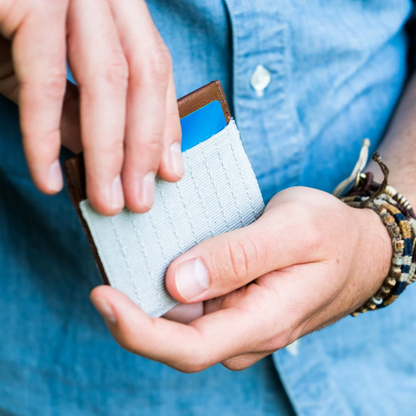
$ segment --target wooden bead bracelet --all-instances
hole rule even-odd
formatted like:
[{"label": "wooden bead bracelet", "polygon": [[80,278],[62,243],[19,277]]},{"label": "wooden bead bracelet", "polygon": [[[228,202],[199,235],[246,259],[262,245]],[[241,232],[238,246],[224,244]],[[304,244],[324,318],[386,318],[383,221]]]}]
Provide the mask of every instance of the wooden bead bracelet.
[{"label": "wooden bead bracelet", "polygon": [[356,316],[360,313],[385,307],[393,303],[406,288],[411,283],[416,280],[416,216],[410,204],[404,196],[399,193],[391,186],[387,184],[389,171],[378,153],[374,153],[373,160],[377,162],[383,173],[384,179],[381,185],[374,181],[374,176],[370,171],[363,174],[358,170],[354,186],[345,195],[339,196],[348,185],[349,180],[344,181],[341,186],[337,187],[336,192],[342,201],[352,207],[359,208],[368,208],[377,213],[388,231],[392,242],[393,253],[390,270],[382,285],[375,294],[351,315]]}]

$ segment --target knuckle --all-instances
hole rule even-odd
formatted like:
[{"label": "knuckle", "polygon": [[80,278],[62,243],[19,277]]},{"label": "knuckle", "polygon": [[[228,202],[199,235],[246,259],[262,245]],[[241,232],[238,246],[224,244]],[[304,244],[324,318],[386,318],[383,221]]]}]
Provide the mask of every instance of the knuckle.
[{"label": "knuckle", "polygon": [[[58,126],[49,130],[43,131],[39,131],[33,132],[23,131],[24,137],[25,138],[24,143],[25,153],[28,155],[50,155],[55,154],[59,152],[60,142],[60,130]],[[37,156],[36,159],[42,160],[42,157]]]},{"label": "knuckle", "polygon": [[93,138],[84,138],[83,143],[83,148],[84,152],[93,155],[97,154],[104,155],[112,160],[116,158],[120,158],[123,156],[124,148],[124,139],[121,137],[117,139],[112,138],[112,140],[104,140],[98,141]]},{"label": "knuckle", "polygon": [[229,370],[232,371],[236,372],[244,370],[250,366],[249,364],[238,358],[232,358],[222,362],[223,366]]},{"label": "knuckle", "polygon": [[247,276],[249,268],[248,259],[244,247],[238,239],[233,241],[227,241],[227,252],[229,256],[229,263],[231,267],[231,276],[235,278],[238,282],[239,281]]},{"label": "knuckle", "polygon": [[53,148],[59,148],[60,144],[60,131],[59,126],[57,127],[45,132],[42,136],[42,141],[37,145],[41,146],[37,149],[40,151],[44,150],[43,151],[45,152]]},{"label": "knuckle", "polygon": [[255,243],[250,238],[246,237],[242,239],[234,239],[226,241],[224,247],[221,251],[225,253],[225,257],[222,264],[217,265],[220,272],[218,274],[220,279],[226,279],[229,284],[240,285],[242,281],[246,280],[255,263],[259,261],[260,255]]},{"label": "knuckle", "polygon": [[150,56],[148,74],[151,80],[152,84],[161,88],[166,89],[168,88],[169,78],[172,71],[172,63],[170,54],[166,46],[162,42],[151,57]]},{"label": "knuckle", "polygon": [[143,155],[147,157],[147,163],[151,163],[151,160],[154,160],[154,163],[157,164],[155,159],[148,157],[151,155],[160,155],[162,150],[163,144],[163,131],[158,130],[158,125],[152,126],[151,130],[143,137],[138,138],[127,145],[128,147],[125,151],[131,153],[142,159],[143,159]]},{"label": "knuckle", "polygon": [[66,79],[66,75],[65,70],[55,69],[50,71],[45,76],[42,81],[42,89],[46,96],[55,99],[62,99],[65,93],[66,85],[67,81]]},{"label": "knuckle", "polygon": [[314,210],[309,207],[305,204],[297,201],[296,203],[292,203],[290,209],[291,217],[296,219],[296,221],[292,223],[293,230],[291,231],[294,235],[298,234],[304,250],[315,250],[321,247],[325,240],[324,241],[321,225],[321,216],[316,216]]},{"label": "knuckle", "polygon": [[126,57],[124,55],[121,51],[116,51],[111,54],[108,63],[106,64],[106,68],[104,78],[109,84],[123,88],[127,88],[129,77],[129,69]]},{"label": "knuckle", "polygon": [[193,363],[184,363],[179,365],[175,368],[179,371],[183,373],[189,374],[196,373],[204,370],[195,364]]},{"label": "knuckle", "polygon": [[160,155],[162,151],[163,142],[154,136],[156,135],[149,134],[149,141],[138,141],[133,144],[129,143],[125,150],[126,157],[129,161],[133,161],[134,164],[140,163],[140,166],[144,168],[145,165],[148,169],[153,168],[157,170],[160,160]]},{"label": "knuckle", "polygon": [[140,146],[149,154],[159,154],[161,151],[163,144],[163,132],[158,131],[154,131],[150,132],[147,140]]},{"label": "knuckle", "polygon": [[323,234],[321,227],[317,223],[316,218],[311,218],[306,228],[303,233],[303,246],[305,250],[317,252],[319,250],[323,248],[327,240],[324,233]]},{"label": "knuckle", "polygon": [[200,372],[206,369],[210,366],[209,360],[209,356],[203,348],[196,349],[192,348],[194,349],[188,351],[188,353],[175,368],[179,371],[186,373],[195,373]]},{"label": "knuckle", "polygon": [[197,373],[202,371],[208,368],[208,366],[204,360],[195,360],[195,358],[192,358],[192,361],[180,364],[177,368],[181,372],[190,374],[193,373]]},{"label": "knuckle", "polygon": [[291,215],[296,218],[305,218],[306,221],[311,215],[311,211],[309,207],[302,201],[291,201],[289,207],[287,207],[287,210],[291,209],[290,210]]},{"label": "knuckle", "polygon": [[127,351],[132,352],[134,353],[136,349],[136,346],[131,337],[125,336],[121,336],[116,339],[116,340],[120,347]]}]

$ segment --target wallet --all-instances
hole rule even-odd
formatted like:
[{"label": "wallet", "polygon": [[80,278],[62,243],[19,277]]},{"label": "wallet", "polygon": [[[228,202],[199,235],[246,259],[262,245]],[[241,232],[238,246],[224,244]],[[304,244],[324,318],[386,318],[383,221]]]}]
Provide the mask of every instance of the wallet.
[{"label": "wallet", "polygon": [[[66,161],[64,167],[69,193],[89,242],[103,281],[124,293],[150,316],[159,318],[178,303],[166,290],[165,275],[169,264],[177,257],[205,239],[245,226],[255,221],[264,211],[264,202],[254,173],[245,151],[235,122],[232,118],[220,81],[214,81],[178,100],[178,104],[184,136],[182,145],[185,169],[184,177],[178,183],[169,183],[157,178],[154,205],[147,213],[137,214],[125,209],[113,217],[102,215],[95,211],[88,201],[85,188],[85,170],[82,153]],[[216,125],[221,129],[214,134],[199,137],[204,125],[210,128]],[[222,113],[214,121],[211,108]]]}]

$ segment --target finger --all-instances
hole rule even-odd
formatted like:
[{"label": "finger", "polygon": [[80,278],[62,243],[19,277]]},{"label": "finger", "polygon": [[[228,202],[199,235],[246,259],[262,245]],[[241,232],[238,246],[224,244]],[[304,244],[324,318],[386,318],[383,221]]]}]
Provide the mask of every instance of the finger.
[{"label": "finger", "polygon": [[113,288],[101,286],[92,292],[91,299],[98,311],[104,316],[111,332],[120,345],[132,352],[151,359],[159,361],[184,372],[193,372],[200,371],[212,365],[248,351],[254,351],[258,340],[265,337],[265,326],[270,325],[270,321],[236,308],[230,308],[210,314],[200,318],[188,325],[170,321],[162,318],[150,318],[127,297]]},{"label": "finger", "polygon": [[62,174],[58,158],[61,144],[60,131],[60,125],[63,101],[66,85],[66,49],[65,36],[66,2],[49,3],[49,8],[41,12],[30,13],[17,30],[12,41],[12,52],[15,71],[19,87],[18,99],[19,103],[20,124],[23,137],[24,149],[30,172],[34,182],[41,191],[51,194],[61,191],[63,184]]},{"label": "finger", "polygon": [[167,49],[156,29],[144,1],[140,0],[128,0],[121,2],[117,0],[110,0],[111,5],[129,67],[130,73],[127,102],[126,140],[125,147],[125,159],[123,169],[123,185],[127,207],[136,212],[145,212],[153,205],[155,188],[155,176],[158,172],[161,159],[167,116],[167,95],[170,76],[172,72],[171,58]]},{"label": "finger", "polygon": [[240,371],[245,369],[251,366],[262,359],[273,353],[274,352],[266,352],[264,353],[250,353],[237,356],[226,360],[221,363],[223,366],[232,371]]},{"label": "finger", "polygon": [[68,53],[70,66],[80,90],[81,131],[86,169],[87,194],[90,202],[101,214],[114,215],[124,206],[124,198],[120,176],[123,162],[124,144],[124,129],[126,117],[126,99],[128,79],[128,66],[119,39],[117,30],[108,3],[100,0],[72,0],[69,10],[68,23]]},{"label": "finger", "polygon": [[[61,144],[74,152],[79,153],[82,149],[80,133],[79,110],[79,94],[77,86],[68,81],[63,102],[62,116],[60,125],[61,137]],[[11,42],[0,35],[0,93],[19,105],[18,82],[14,69],[11,53]]]},{"label": "finger", "polygon": [[184,166],[181,148],[181,129],[179,111],[177,102],[176,93],[173,76],[173,73],[171,73],[167,95],[167,104],[166,123],[163,142],[163,151],[161,163],[159,169],[159,175],[167,181],[173,182],[183,177],[184,173]]},{"label": "finger", "polygon": [[[252,288],[254,286],[258,289],[255,285],[250,285],[230,293],[224,296],[204,302],[204,313],[208,314],[225,308],[234,307],[239,304],[241,306],[243,303],[248,301],[253,304],[259,302],[263,304],[268,303],[263,299],[254,299]],[[249,367],[268,355],[269,355],[275,351],[262,351],[260,352],[253,352],[247,353],[230,358],[220,363],[226,367],[226,368],[232,371],[240,371]],[[271,314],[273,311],[265,311],[265,313]],[[275,328],[278,327],[278,321],[276,320]],[[272,277],[269,276],[261,279],[269,279]],[[186,306],[198,305],[199,303],[195,304],[190,304]],[[278,302],[272,302],[275,304]]]},{"label": "finger", "polygon": [[170,320],[178,322],[187,324],[197,319],[204,315],[204,306],[202,301],[198,303],[190,304],[179,304],[166,313],[163,317]]},{"label": "finger", "polygon": [[306,207],[290,206],[282,204],[268,209],[259,220],[248,226],[204,241],[173,261],[167,272],[166,283],[168,290],[173,297],[183,303],[190,302],[196,302],[220,296],[243,286],[266,273],[295,264],[300,258],[302,262],[315,261],[321,254],[315,248],[316,237],[313,227],[303,227],[310,216]]}]

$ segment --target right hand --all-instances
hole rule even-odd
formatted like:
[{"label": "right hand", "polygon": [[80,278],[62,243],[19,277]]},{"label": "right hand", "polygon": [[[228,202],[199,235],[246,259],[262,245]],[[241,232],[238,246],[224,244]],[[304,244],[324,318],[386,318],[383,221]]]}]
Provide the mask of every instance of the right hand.
[{"label": "right hand", "polygon": [[[181,371],[190,372],[200,371],[220,362],[233,371],[245,369],[266,356],[288,345],[297,339],[334,323],[364,304],[381,286],[390,268],[392,252],[391,239],[379,216],[371,210],[352,208],[328,193],[306,187],[292,187],[278,193],[268,204],[262,216],[251,225],[204,240],[174,260],[166,272],[166,288],[175,300],[183,303],[174,315],[170,313],[169,320],[149,317],[124,294],[109,286],[99,286],[90,293],[92,301],[105,320],[112,334],[122,347],[134,353],[166,364]],[[187,322],[186,326],[173,321]]]},{"label": "right hand", "polygon": [[[115,215],[125,205],[134,212],[146,212],[153,204],[155,174],[168,181],[178,181],[183,174],[183,163],[180,148],[181,131],[170,55],[152,20],[144,0],[2,0],[0,4],[0,93],[19,104],[20,122],[26,159],[35,184],[44,193],[53,194],[61,190],[63,182],[58,158],[61,144],[76,152],[84,151],[87,181],[87,196],[92,205],[104,215]],[[66,81],[66,57],[79,87]]]}]

